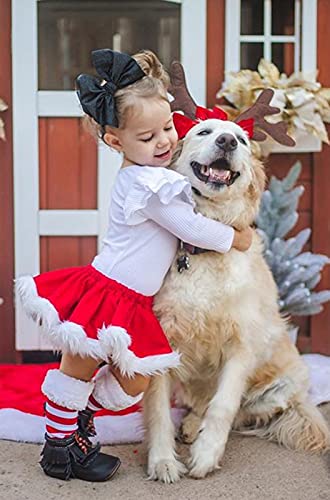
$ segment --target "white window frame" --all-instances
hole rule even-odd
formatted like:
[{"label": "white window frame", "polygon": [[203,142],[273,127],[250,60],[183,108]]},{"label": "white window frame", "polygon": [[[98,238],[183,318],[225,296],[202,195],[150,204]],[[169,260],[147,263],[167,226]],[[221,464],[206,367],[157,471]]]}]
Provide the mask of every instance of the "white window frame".
[{"label": "white window frame", "polygon": [[[206,57],[207,53],[206,38],[207,16],[206,0],[166,0],[170,2],[181,4],[181,62],[184,66],[187,83],[189,90],[195,101],[204,106],[206,102]],[[83,115],[74,91],[39,91],[37,104],[39,116],[65,116],[77,117]]]},{"label": "white window frame", "polygon": [[[226,0],[225,35],[225,80],[230,72],[236,72],[241,69],[240,60],[240,46],[241,42],[260,42],[264,43],[264,58],[270,61],[271,53],[271,42],[285,42],[289,41],[295,43],[295,65],[294,70],[302,72],[311,76],[316,75],[317,63],[317,0],[295,0],[295,34],[290,36],[271,35],[271,0],[264,0],[264,35],[240,35],[241,15],[241,0]],[[287,147],[277,144],[272,145],[271,153],[296,152],[312,152],[321,151],[322,147],[321,141],[314,136],[301,135],[298,133],[296,137],[296,146],[292,148]],[[301,40],[298,35],[299,31],[298,26],[301,15]],[[301,67],[298,66],[299,56],[300,48],[301,50]]]},{"label": "white window frame", "polygon": [[[264,43],[264,58],[269,61],[271,57],[271,43],[276,42],[293,42],[295,45],[295,71],[300,71],[308,73],[316,71],[317,61],[317,0],[295,0],[295,35],[271,35],[271,0],[264,0],[264,35],[240,35],[241,15],[241,0],[226,0],[226,17],[225,24],[226,28],[225,39],[225,75],[232,71],[238,71],[241,69],[240,62],[240,46],[241,42],[259,42]],[[300,41],[298,24],[301,16],[302,25],[301,38],[301,68],[299,68],[299,63]]]}]

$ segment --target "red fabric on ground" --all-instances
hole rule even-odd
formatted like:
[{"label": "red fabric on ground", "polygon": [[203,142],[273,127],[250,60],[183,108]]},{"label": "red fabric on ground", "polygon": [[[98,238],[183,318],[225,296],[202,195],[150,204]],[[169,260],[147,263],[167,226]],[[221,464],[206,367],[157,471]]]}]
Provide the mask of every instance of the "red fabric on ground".
[{"label": "red fabric on ground", "polygon": [[[48,370],[58,368],[58,363],[49,363],[47,364],[0,365],[0,409],[7,408],[17,409],[25,413],[29,413],[40,416],[44,415],[43,405],[46,400],[45,396],[41,393],[41,386]],[[135,412],[140,408],[137,404],[128,409],[116,413],[107,410],[103,410],[97,413],[97,415],[123,415]]]}]

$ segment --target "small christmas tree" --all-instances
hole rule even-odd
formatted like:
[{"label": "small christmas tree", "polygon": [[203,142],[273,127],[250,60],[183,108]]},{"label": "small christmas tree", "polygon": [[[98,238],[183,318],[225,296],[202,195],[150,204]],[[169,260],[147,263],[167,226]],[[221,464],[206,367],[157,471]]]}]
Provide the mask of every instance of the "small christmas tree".
[{"label": "small christmas tree", "polygon": [[303,186],[294,187],[301,171],[301,165],[298,161],[291,169],[286,177],[282,180],[272,177],[269,184],[269,188],[263,193],[259,214],[256,221],[258,231],[264,240],[266,260],[272,272],[279,291],[279,304],[280,312],[287,315],[303,316],[317,314],[323,310],[322,304],[330,300],[330,289],[314,293],[313,290],[320,280],[323,267],[330,262],[328,256],[301,251],[311,235],[311,229],[304,229],[293,238],[285,239],[285,237],[295,225],[298,219],[297,207],[300,198],[304,190]]}]

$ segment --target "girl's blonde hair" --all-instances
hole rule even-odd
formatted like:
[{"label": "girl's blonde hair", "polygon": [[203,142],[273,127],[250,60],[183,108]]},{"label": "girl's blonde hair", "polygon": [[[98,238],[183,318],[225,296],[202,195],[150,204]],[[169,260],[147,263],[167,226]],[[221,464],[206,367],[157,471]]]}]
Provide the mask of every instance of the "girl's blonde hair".
[{"label": "girl's blonde hair", "polygon": [[[132,84],[115,92],[115,102],[118,120],[119,124],[119,128],[124,128],[129,114],[137,103],[139,98],[151,98],[156,97],[168,101],[167,92],[170,82],[169,76],[157,57],[152,51],[147,50],[143,50],[132,56],[143,70],[146,76]],[[88,130],[96,137],[103,137],[108,128],[111,129],[110,126],[103,127],[97,123],[94,119],[86,115],[84,119]]]}]

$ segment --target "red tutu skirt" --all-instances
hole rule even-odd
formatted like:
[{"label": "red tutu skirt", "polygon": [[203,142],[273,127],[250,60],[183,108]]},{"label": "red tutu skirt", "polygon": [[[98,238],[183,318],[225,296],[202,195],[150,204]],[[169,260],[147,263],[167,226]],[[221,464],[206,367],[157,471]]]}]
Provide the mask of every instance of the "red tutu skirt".
[{"label": "red tutu skirt", "polygon": [[142,295],[107,277],[98,271],[93,266],[89,266],[64,269],[44,273],[35,277],[25,276],[17,279],[17,289],[26,312],[41,324],[43,332],[47,335],[55,350],[84,356],[88,356],[114,363],[126,375],[159,373],[171,367],[179,366],[179,355],[173,352],[159,323],[152,310],[153,298]]}]

